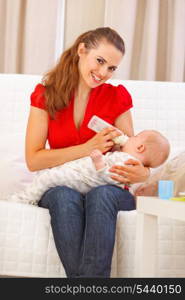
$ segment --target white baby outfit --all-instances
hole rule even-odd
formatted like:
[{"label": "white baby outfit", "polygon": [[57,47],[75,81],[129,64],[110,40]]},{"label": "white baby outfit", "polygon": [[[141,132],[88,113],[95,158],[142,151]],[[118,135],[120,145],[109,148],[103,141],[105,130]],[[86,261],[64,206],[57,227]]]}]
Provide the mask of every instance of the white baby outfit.
[{"label": "white baby outfit", "polygon": [[46,191],[52,187],[65,185],[78,191],[85,195],[91,188],[98,186],[108,184],[112,184],[120,186],[120,183],[116,182],[115,180],[111,179],[109,169],[114,165],[123,165],[126,160],[135,158],[124,152],[116,151],[114,152],[107,152],[103,157],[106,166],[102,169],[97,171],[93,163],[91,158],[87,156],[73,161],[67,162],[62,165],[51,168],[46,169],[36,172],[33,182],[26,187],[23,191],[14,194],[10,197],[10,201],[22,202],[24,203],[37,205],[41,197]]}]

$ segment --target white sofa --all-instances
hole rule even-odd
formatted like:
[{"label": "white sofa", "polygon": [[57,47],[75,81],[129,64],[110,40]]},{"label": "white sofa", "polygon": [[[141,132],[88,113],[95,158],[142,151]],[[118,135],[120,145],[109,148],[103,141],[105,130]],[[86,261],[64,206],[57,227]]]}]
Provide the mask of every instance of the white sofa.
[{"label": "white sofa", "polygon": [[[27,182],[31,182],[33,174],[27,170],[24,159],[24,139],[30,103],[29,97],[35,86],[41,80],[41,76],[12,74],[0,74],[0,95],[1,99],[0,122],[1,141],[0,150],[1,163],[0,168],[0,251],[0,276],[41,277],[66,277],[65,272],[59,258],[55,247],[50,224],[50,217],[47,209],[25,204],[8,202],[9,195],[23,188]],[[152,128],[159,130],[169,138],[172,148],[171,157],[183,150],[185,145],[185,83],[130,81],[112,80],[113,84],[121,83],[131,92],[134,104],[133,115],[135,131]],[[159,222],[158,229],[159,233],[158,262],[157,277],[185,277],[185,225],[181,222],[174,221],[162,218]],[[137,277],[135,270],[135,245],[136,211],[118,213],[116,240],[112,264],[112,277]]]}]

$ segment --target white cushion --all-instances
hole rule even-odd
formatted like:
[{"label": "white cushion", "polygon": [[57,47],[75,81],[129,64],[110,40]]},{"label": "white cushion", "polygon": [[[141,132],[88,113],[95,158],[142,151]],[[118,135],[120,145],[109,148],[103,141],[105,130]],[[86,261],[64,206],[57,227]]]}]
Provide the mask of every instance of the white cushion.
[{"label": "white cushion", "polygon": [[13,74],[1,74],[0,77],[1,102],[0,119],[0,130],[1,134],[0,151],[1,160],[0,169],[1,178],[0,183],[0,199],[5,200],[9,199],[9,195],[22,189],[23,189],[26,183],[32,181],[33,173],[29,172],[26,166],[25,161],[24,149],[26,128],[30,105],[30,95],[37,83],[40,82],[41,76],[28,76]]},{"label": "white cushion", "polygon": [[[26,183],[31,182],[34,174],[27,169],[24,157],[24,134],[16,134],[12,135],[8,134],[6,135],[2,135],[1,138],[2,145],[1,148],[1,158],[4,158],[1,160],[0,169],[1,178],[0,183],[0,200],[7,200],[12,193],[17,192],[25,187]],[[9,145],[9,147],[6,146]]]}]

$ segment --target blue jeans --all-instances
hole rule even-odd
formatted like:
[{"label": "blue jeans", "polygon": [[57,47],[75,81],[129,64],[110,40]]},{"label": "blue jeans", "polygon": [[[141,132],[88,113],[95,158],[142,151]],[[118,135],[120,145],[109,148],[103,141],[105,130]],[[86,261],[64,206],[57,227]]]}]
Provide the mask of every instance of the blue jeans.
[{"label": "blue jeans", "polygon": [[105,185],[94,188],[84,196],[75,190],[65,186],[58,186],[50,189],[44,194],[39,202],[39,206],[49,209],[52,229],[57,250],[62,263],[65,269],[67,277],[110,277],[112,256],[114,247],[117,216],[118,210],[131,210],[135,209],[135,202],[134,198],[128,191],[113,185]]}]

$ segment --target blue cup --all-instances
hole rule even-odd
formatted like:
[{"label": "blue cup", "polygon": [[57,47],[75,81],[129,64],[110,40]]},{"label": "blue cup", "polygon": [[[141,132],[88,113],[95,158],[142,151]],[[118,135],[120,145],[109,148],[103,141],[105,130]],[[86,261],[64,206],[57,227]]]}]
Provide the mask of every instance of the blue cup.
[{"label": "blue cup", "polygon": [[172,197],[173,197],[174,189],[174,182],[170,180],[160,180],[158,183],[158,197],[162,199],[168,199]]}]

